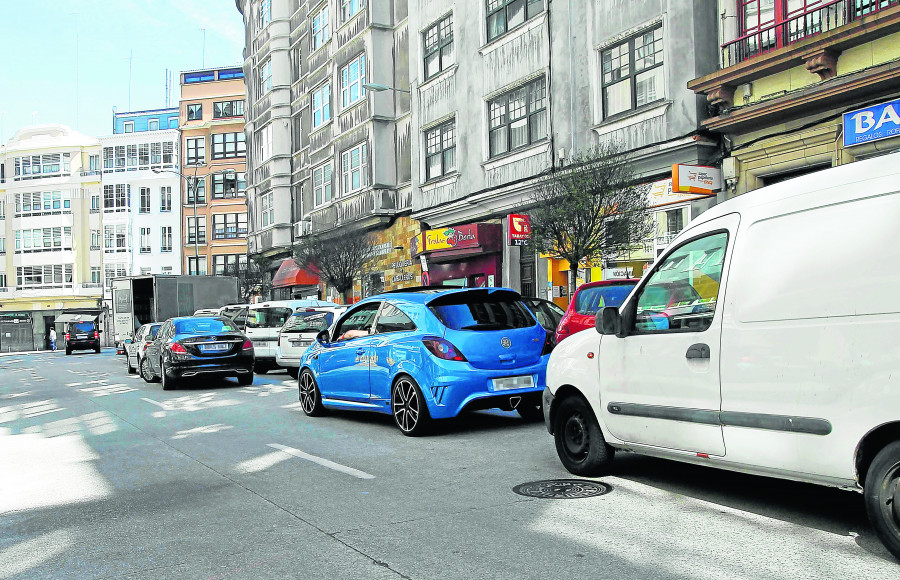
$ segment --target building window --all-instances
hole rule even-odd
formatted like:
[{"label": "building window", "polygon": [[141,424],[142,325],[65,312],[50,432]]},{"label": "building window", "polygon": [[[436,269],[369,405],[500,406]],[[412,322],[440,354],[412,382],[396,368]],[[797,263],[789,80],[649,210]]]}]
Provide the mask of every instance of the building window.
[{"label": "building window", "polygon": [[541,13],[544,8],[544,0],[487,0],[487,36],[489,41],[494,39],[522,25],[528,20]]},{"label": "building window", "polygon": [[358,13],[363,8],[363,0],[341,0],[341,6],[342,22],[345,22]]},{"label": "building window", "polygon": [[202,120],[202,103],[197,103],[195,104],[187,104],[187,121],[198,121]]},{"label": "building window", "polygon": [[161,252],[171,252],[173,248],[173,230],[172,226],[161,226]]},{"label": "building window", "polygon": [[5,237],[0,237],[0,254],[4,254],[6,253],[5,242]]},{"label": "building window", "polygon": [[187,244],[206,244],[206,216],[199,216],[197,217],[187,217]]},{"label": "building window", "polygon": [[140,230],[140,253],[151,253],[151,228],[145,228],[141,227]]},{"label": "building window", "polygon": [[366,144],[363,143],[355,147],[342,153],[342,169],[343,183],[342,194],[350,193],[361,189],[368,185]]},{"label": "building window", "polygon": [[14,180],[32,179],[70,173],[70,153],[55,154],[48,154],[19,157],[15,158],[14,165]]},{"label": "building window", "polygon": [[261,30],[266,27],[271,20],[271,0],[259,0],[257,8],[257,30]]},{"label": "building window", "polygon": [[140,187],[140,198],[139,213],[145,214],[150,212],[151,199],[150,198],[150,188],[144,187]]},{"label": "building window", "polygon": [[160,212],[172,212],[172,190],[171,186],[165,186],[160,188]]},{"label": "building window", "polygon": [[272,141],[273,137],[272,124],[270,123],[257,132],[254,142],[257,149],[257,160],[260,162],[264,162],[271,158],[273,154]]},{"label": "building window", "polygon": [[332,201],[332,180],[333,166],[331,162],[313,169],[313,185],[315,205],[319,206]]},{"label": "building window", "polygon": [[494,157],[544,139],[547,135],[546,84],[545,78],[541,77],[523,86],[513,90],[489,102],[489,129],[490,157]]},{"label": "building window", "polygon": [[188,275],[207,275],[207,259],[204,255],[199,257],[188,257]]},{"label": "building window", "polygon": [[246,156],[246,150],[245,135],[242,131],[232,133],[220,133],[212,135],[212,141],[213,145],[212,156],[213,159],[220,159]]},{"label": "building window", "polygon": [[270,60],[265,61],[260,68],[258,91],[259,97],[261,97],[268,93],[272,88],[272,71],[271,58]]},{"label": "building window", "polygon": [[159,130],[159,120],[157,119],[150,119],[148,122],[148,130],[150,131],[154,131]]},{"label": "building window", "polygon": [[100,284],[102,278],[101,267],[91,267],[91,284]]},{"label": "building window", "polygon": [[60,250],[72,250],[72,227],[50,227],[44,228],[17,230],[15,232],[15,249],[16,253],[23,253],[44,252]]},{"label": "building window", "polygon": [[91,230],[91,237],[90,250],[101,250],[101,230]]},{"label": "building window", "polygon": [[100,195],[91,195],[91,206],[90,210],[92,214],[100,211]]},{"label": "building window", "polygon": [[226,118],[239,117],[243,116],[243,112],[244,100],[233,100],[231,101],[215,102],[214,107],[213,118]]},{"label": "building window", "polygon": [[7,276],[5,273],[1,273],[3,274],[0,274],[0,287],[7,287]]},{"label": "building window", "polygon": [[424,33],[424,67],[426,81],[454,64],[454,49],[452,29],[452,16],[448,16],[426,29]]},{"label": "building window", "polygon": [[107,288],[111,288],[113,279],[119,277],[124,277],[128,275],[126,264],[104,264],[104,273],[105,285]]},{"label": "building window", "polygon": [[212,179],[213,188],[212,199],[222,199],[238,197],[245,195],[246,185],[246,173],[229,172],[229,173],[212,174]]},{"label": "building window", "polygon": [[425,134],[426,156],[426,180],[430,180],[447,174],[456,169],[455,156],[455,120],[429,130]]},{"label": "building window", "polygon": [[366,82],[366,69],[365,54],[361,54],[355,59],[343,67],[340,72],[341,78],[341,89],[342,107],[346,107],[358,101],[365,96],[365,90],[363,86]]},{"label": "building window", "polygon": [[104,199],[104,212],[124,212],[128,211],[130,204],[130,184],[116,184],[114,185],[103,185]]},{"label": "building window", "polygon": [[265,228],[275,222],[274,215],[274,197],[272,192],[260,196],[260,217],[261,227]]},{"label": "building window", "polygon": [[17,289],[30,288],[35,289],[73,287],[73,264],[58,264],[56,265],[30,266],[21,266],[16,268],[17,280]]},{"label": "building window", "polygon": [[199,177],[195,178],[191,177],[187,179],[186,202],[187,205],[194,205],[196,196],[196,204],[206,204],[206,192],[205,185],[206,181],[205,177]]},{"label": "building window", "polygon": [[177,129],[178,127],[178,119],[175,117],[170,117],[168,121],[168,128],[171,129]]},{"label": "building window", "polygon": [[642,33],[610,48],[603,50],[601,54],[603,109],[604,119],[634,109],[664,98],[663,53],[662,27],[658,27]]},{"label": "building window", "polygon": [[213,275],[235,275],[247,267],[247,254],[228,254],[226,255],[219,255],[213,256]]},{"label": "building window", "polygon": [[217,214],[213,215],[213,229],[214,227],[213,239],[227,239],[246,238],[248,230],[247,213],[234,213],[232,214]]},{"label": "building window", "polygon": [[205,138],[201,137],[196,138],[190,138],[186,139],[187,156],[186,157],[186,165],[201,165],[205,164]]},{"label": "building window", "polygon": [[6,217],[6,202],[4,201],[0,201],[0,219],[5,219]]},{"label": "building window", "polygon": [[670,210],[665,212],[667,223],[667,234],[677,234],[684,228],[683,215],[683,210],[679,208],[680,209]]},{"label": "building window", "polygon": [[124,133],[133,133],[134,131],[134,122],[132,121],[127,121],[129,122],[124,122]]},{"label": "building window", "polygon": [[313,16],[311,25],[312,37],[312,50],[314,51],[322,46],[330,37],[330,29],[328,4],[326,4],[318,11]]},{"label": "building window", "polygon": [[325,84],[313,93],[313,126],[315,129],[331,119],[330,104],[330,84]]},{"label": "building window", "polygon": [[89,155],[89,172],[95,172],[100,171],[100,155]]},{"label": "building window", "polygon": [[104,225],[104,253],[114,253],[127,252],[128,246],[127,241],[127,228],[126,224],[117,224],[113,225]]}]

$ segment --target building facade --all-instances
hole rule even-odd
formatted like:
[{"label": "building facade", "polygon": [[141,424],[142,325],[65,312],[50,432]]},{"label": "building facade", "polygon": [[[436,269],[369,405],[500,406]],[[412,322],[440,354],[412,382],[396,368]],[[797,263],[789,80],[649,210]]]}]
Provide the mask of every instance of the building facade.
[{"label": "building facade", "polygon": [[721,0],[706,10],[720,14],[719,27],[722,40],[718,70],[691,80],[688,87],[706,98],[715,114],[702,124],[708,131],[722,135],[725,145],[722,167],[729,197],[796,176],[897,150],[900,140],[900,0]]},{"label": "building facade", "polygon": [[179,108],[179,124],[181,132],[181,194],[183,202],[182,220],[183,270],[186,274],[215,274],[236,273],[238,268],[247,264],[248,212],[246,198],[246,141],[244,129],[245,84],[243,71],[239,66],[182,72],[180,76],[181,94]]},{"label": "building facade", "polygon": [[248,165],[248,199],[251,210],[250,252],[269,258],[280,286],[275,293],[303,293],[309,290],[274,269],[291,268],[290,246],[304,235],[338,236],[346,228],[361,228],[372,232],[377,246],[391,244],[389,253],[373,248],[374,262],[356,292],[361,296],[373,289],[420,283],[421,271],[403,273],[395,283],[391,257],[399,246],[408,249],[410,231],[416,232],[415,224],[402,218],[411,211],[410,121],[407,1],[381,2],[370,0],[235,0],[246,24],[245,70],[249,82],[247,132],[252,144]]},{"label": "building facade", "polygon": [[101,276],[103,255],[94,235],[102,226],[100,207],[101,194],[100,145],[98,139],[80,134],[63,125],[49,124],[23,128],[0,148],[0,328],[0,351],[42,349],[48,346],[47,338],[56,318],[65,309],[91,309],[100,312],[102,296]]},{"label": "building facade", "polygon": [[155,274],[178,274],[182,273],[181,212],[179,157],[178,108],[114,113],[114,134],[100,138],[102,155],[102,231],[92,233],[92,240],[102,247],[104,259],[103,274],[106,299],[110,299],[112,279],[117,276]]}]

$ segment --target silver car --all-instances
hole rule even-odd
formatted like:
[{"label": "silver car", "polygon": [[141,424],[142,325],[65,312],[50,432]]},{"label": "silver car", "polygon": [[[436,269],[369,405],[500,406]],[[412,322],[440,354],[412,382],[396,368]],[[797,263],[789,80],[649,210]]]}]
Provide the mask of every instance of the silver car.
[{"label": "silver car", "polygon": [[151,323],[140,326],[135,332],[133,339],[126,339],[125,344],[126,363],[128,374],[134,374],[141,368],[141,364],[146,348],[154,339],[162,323]]}]

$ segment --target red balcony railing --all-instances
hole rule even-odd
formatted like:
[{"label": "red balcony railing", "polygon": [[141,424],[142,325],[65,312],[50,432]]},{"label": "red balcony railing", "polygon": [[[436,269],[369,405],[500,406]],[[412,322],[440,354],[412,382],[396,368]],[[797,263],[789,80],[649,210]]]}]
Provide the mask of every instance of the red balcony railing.
[{"label": "red balcony railing", "polygon": [[722,68],[726,68],[768,52],[797,42],[810,37],[838,28],[864,16],[896,6],[900,6],[900,0],[836,0],[813,7],[800,15],[793,15],[788,18],[742,36],[722,45]]}]

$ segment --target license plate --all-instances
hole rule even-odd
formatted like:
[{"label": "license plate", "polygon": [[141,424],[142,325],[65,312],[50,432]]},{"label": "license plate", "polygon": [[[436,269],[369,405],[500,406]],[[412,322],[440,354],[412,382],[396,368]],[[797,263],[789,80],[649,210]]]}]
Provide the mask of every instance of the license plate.
[{"label": "license plate", "polygon": [[76,339],[85,339],[89,337],[86,335],[76,335]]},{"label": "license plate", "polygon": [[293,341],[293,340],[289,342],[292,346],[297,347],[309,346],[311,343],[311,341],[303,340],[297,341]]},{"label": "license plate", "polygon": [[223,343],[217,343],[215,344],[211,344],[199,345],[201,352],[221,352],[226,351],[230,349],[230,345]]},{"label": "license plate", "polygon": [[530,388],[534,388],[534,379],[532,375],[526,375],[524,376],[506,377],[502,378],[492,379],[493,390],[497,391]]}]

